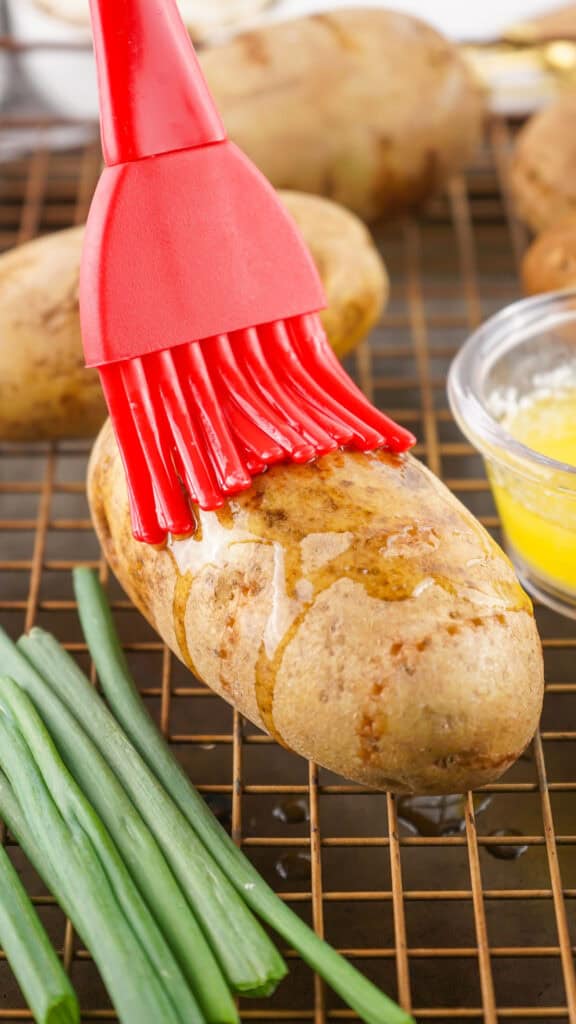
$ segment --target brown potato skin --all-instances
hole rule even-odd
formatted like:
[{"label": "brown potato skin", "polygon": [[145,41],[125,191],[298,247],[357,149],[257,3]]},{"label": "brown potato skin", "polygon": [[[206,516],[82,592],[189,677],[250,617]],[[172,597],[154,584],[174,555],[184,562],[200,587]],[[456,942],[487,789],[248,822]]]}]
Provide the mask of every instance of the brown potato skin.
[{"label": "brown potato skin", "polygon": [[527,250],[522,261],[522,278],[523,288],[526,294],[532,295],[559,290],[576,286],[576,213],[570,219],[560,222],[542,233]]},{"label": "brown potato skin", "polygon": [[383,261],[365,225],[353,214],[335,202],[320,197],[296,192],[282,191],[280,197],[299,227],[307,243],[326,290],[328,307],[321,313],[321,318],[332,347],[338,356],[342,358],[356,347],[370,332],[381,316],[389,296],[389,281]]},{"label": "brown potato skin", "polygon": [[14,441],[94,437],[106,418],[106,409],[96,370],[85,370],[81,340],[78,307],[78,280],[83,228],[78,227],[38,239],[3,254],[0,258],[0,439]]},{"label": "brown potato skin", "polygon": [[[84,227],[77,227],[32,241],[0,256],[0,439],[15,441],[94,437],[107,417],[97,372],[85,369],[82,351],[78,301],[79,269]],[[384,264],[365,226],[355,216],[333,202],[297,193],[285,193],[280,196],[297,223],[313,255],[324,284],[328,307],[320,314],[330,341],[338,356],[344,356],[364,338],[379,319],[388,297],[388,280]]]},{"label": "brown potato skin", "polygon": [[519,586],[509,561],[471,515],[429,471],[411,457],[337,452],[306,466],[275,466],[216,514],[197,511],[198,534],[163,549],[153,549],[132,539],[123,470],[110,426],[105,425],[92,454],[88,487],[93,519],[107,559],[127,593],[176,654],[215,691],[292,750],[364,785],[401,792],[454,793],[497,779],[521,753],[536,730],[543,694],[542,654],[530,602]]},{"label": "brown potato skin", "polygon": [[537,234],[576,214],[576,94],[568,93],[532,117],[521,130],[517,138],[511,166],[510,183],[517,213]]},{"label": "brown potato skin", "polygon": [[201,53],[201,62],[229,133],[277,188],[301,190],[333,198],[368,220],[394,216],[420,205],[450,177],[470,161],[481,138],[486,96],[457,48],[424,22],[401,13],[387,10],[354,8],[290,20],[241,34],[229,43]]}]

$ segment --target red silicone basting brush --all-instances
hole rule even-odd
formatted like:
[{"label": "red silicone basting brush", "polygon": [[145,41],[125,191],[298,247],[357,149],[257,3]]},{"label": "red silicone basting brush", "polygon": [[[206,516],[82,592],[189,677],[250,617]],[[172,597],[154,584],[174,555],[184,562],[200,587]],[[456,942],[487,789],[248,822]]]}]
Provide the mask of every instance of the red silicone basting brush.
[{"label": "red silicone basting brush", "polygon": [[228,139],[174,0],[90,0],[99,79],[102,135],[106,166],[97,189],[88,221],[81,276],[81,314],[86,363],[98,369],[127,475],[134,536],[149,543],[161,543],[168,533],[187,534],[196,528],[190,498],[204,509],[216,509],[228,496],[249,487],[253,476],[279,460],[304,462],[344,445],[367,451],[382,447],[401,453],[414,444],[414,437],[373,407],[345,373],[328,344],[317,311],[326,306],[322,286],[302,239],[269,183]]}]

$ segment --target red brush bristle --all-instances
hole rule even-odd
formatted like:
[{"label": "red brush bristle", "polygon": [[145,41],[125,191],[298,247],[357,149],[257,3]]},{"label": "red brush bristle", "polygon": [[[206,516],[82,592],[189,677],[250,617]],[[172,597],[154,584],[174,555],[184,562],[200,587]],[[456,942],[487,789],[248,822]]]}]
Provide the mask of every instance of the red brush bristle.
[{"label": "red brush bristle", "polygon": [[249,488],[253,476],[278,461],[304,462],[346,445],[365,452],[383,447],[400,454],[413,445],[414,437],[372,406],[342,368],[328,342],[318,316],[308,315],[198,342],[103,367],[100,374],[128,479],[134,535],[151,544],[163,543],[167,533],[181,535],[193,532],[196,524],[190,500],[207,510],[220,508],[226,497]]}]

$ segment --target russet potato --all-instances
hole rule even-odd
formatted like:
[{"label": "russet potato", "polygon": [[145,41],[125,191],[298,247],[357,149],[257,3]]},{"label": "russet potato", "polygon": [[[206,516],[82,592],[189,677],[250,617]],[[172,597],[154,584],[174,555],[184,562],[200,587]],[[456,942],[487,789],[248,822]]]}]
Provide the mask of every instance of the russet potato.
[{"label": "russet potato", "polygon": [[525,294],[532,295],[576,287],[576,213],[572,216],[555,224],[546,230],[534,240],[525,253],[522,262],[522,281]]},{"label": "russet potato", "polygon": [[358,217],[335,202],[318,196],[297,192],[283,191],[279,195],[302,232],[323,282],[327,296],[327,308],[320,314],[332,348],[341,359],[356,347],[361,340],[367,336],[378,321],[388,300],[389,284],[386,269],[368,230]]},{"label": "russet potato", "polygon": [[97,371],[85,369],[82,347],[78,307],[78,287],[83,228],[74,228],[38,239],[0,255],[0,440],[25,441],[94,437],[107,416]]},{"label": "russet potato", "polygon": [[278,465],[254,480],[252,489],[232,499],[220,512],[197,511],[197,533],[157,550],[132,538],[124,474],[112,430],[106,424],[95,446],[89,474],[89,495],[94,523],[107,559],[127,593],[180,659],[205,683],[287,747],[359,783],[400,792],[454,793],[497,779],[523,751],[537,727],[543,692],[542,654],[530,602],[518,584],[510,562],[475,519],[425,467],[410,456],[337,452],[308,465]]},{"label": "russet potato", "polygon": [[[79,319],[78,292],[80,258],[85,228],[79,226],[38,239],[0,255],[0,439],[12,441],[94,437],[107,416],[97,372],[84,367]],[[321,315],[332,347],[341,357],[354,348],[379,319],[388,297],[388,280],[384,264],[364,224],[350,212],[327,200],[298,193],[285,193],[280,196],[297,223],[311,251],[323,281],[328,305]]]},{"label": "russet potato", "polygon": [[576,93],[568,89],[559,98],[531,117],[521,129],[516,139],[510,169],[510,185],[517,215],[536,233],[548,230],[576,214],[576,189],[575,182],[576,160],[576,137],[574,130],[576,115]]},{"label": "russet potato", "polygon": [[257,28],[200,54],[201,63],[229,134],[277,188],[304,191],[333,198],[367,220],[390,217],[418,207],[472,160],[481,138],[487,97],[459,48],[426,23],[399,11],[355,7],[289,20]]}]

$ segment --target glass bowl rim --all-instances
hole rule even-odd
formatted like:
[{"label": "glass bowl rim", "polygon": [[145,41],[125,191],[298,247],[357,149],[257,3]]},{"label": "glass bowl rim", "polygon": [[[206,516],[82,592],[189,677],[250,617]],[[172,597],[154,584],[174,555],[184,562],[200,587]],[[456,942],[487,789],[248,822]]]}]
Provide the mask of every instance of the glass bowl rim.
[{"label": "glass bowl rim", "polygon": [[[517,300],[484,321],[467,339],[451,363],[447,381],[448,398],[454,416],[463,433],[492,461],[508,454],[521,462],[523,466],[515,465],[516,473],[532,468],[536,475],[541,476],[543,469],[561,474],[570,481],[570,492],[576,485],[576,466],[542,454],[514,438],[488,410],[474,390],[473,382],[480,351],[486,356],[497,345],[503,334],[515,320],[519,320],[515,328],[519,335],[519,343],[528,329],[536,327],[541,320],[543,329],[558,320],[576,322],[576,287],[569,288]],[[561,310],[565,300],[573,300],[574,308]]]}]

